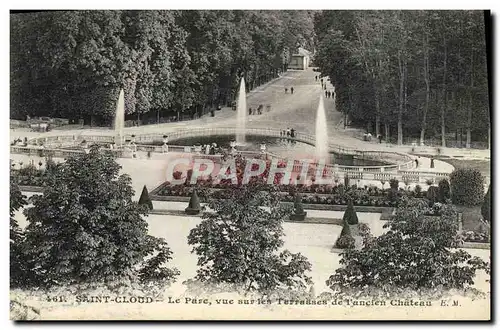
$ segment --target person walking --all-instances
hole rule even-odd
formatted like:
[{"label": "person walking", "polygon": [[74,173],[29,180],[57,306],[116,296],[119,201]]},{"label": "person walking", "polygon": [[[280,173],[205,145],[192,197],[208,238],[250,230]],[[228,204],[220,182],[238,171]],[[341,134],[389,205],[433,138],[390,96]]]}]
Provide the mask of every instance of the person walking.
[{"label": "person walking", "polygon": [[290,135],[293,139],[295,136],[295,129],[292,128],[290,131]]},{"label": "person walking", "polygon": [[417,158],[415,160],[415,165],[417,169],[419,165],[419,162]]},{"label": "person walking", "polygon": [[328,96],[327,91],[325,91],[325,98],[329,97]]},{"label": "person walking", "polygon": [[323,78],[321,78],[320,81],[321,81],[321,85],[323,85]]},{"label": "person walking", "polygon": [[288,92],[288,88],[285,87],[285,94],[289,93]]},{"label": "person walking", "polygon": [[249,111],[249,115],[252,115],[252,109],[250,106]]},{"label": "person walking", "polygon": [[294,91],[294,88],[292,86],[290,90],[291,92],[292,95]]},{"label": "person walking", "polygon": [[318,76],[316,74],[315,79],[316,83],[318,80]]},{"label": "person walking", "polygon": [[290,128],[287,128],[286,133],[287,137],[290,137],[290,132],[291,134]]}]

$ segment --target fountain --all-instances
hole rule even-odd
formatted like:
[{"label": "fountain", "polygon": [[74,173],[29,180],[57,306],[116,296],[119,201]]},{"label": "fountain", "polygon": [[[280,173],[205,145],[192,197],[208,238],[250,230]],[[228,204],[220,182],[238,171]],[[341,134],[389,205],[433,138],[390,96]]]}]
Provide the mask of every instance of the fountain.
[{"label": "fountain", "polygon": [[247,113],[246,104],[246,90],[244,78],[242,77],[241,79],[238,97],[237,104],[237,124],[236,145],[245,145],[245,133],[246,111]]},{"label": "fountain", "polygon": [[323,98],[321,93],[316,118],[316,128],[315,135],[316,141],[315,146],[316,158],[321,161],[327,164],[330,163],[329,158],[329,150],[328,152],[329,147],[326,117]]},{"label": "fountain", "polygon": [[124,91],[121,89],[117,103],[117,107],[116,109],[114,125],[115,135],[115,142],[117,147],[121,149],[123,145],[123,140],[124,136],[123,133],[125,117]]}]

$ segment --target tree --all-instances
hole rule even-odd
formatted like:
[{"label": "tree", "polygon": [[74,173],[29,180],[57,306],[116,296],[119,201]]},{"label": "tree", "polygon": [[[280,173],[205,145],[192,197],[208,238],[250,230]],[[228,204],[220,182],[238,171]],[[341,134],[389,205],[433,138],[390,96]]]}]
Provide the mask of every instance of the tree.
[{"label": "tree", "polygon": [[447,179],[444,179],[440,180],[438,185],[439,193],[438,192],[439,198],[439,202],[445,203],[449,198],[450,200],[450,185]]},{"label": "tree", "polygon": [[[247,185],[233,190],[230,199],[216,200],[210,200],[207,205],[213,212],[204,213],[202,222],[190,231],[188,238],[188,243],[193,246],[193,250],[198,256],[198,268],[195,280],[207,285],[228,284],[243,289],[246,293],[251,292],[267,293],[280,289],[287,289],[295,291],[305,290],[312,280],[304,274],[311,269],[311,265],[301,253],[293,254],[287,250],[277,252],[283,245],[283,221],[291,215],[291,207],[283,206],[279,203],[279,196],[275,191],[265,192]],[[269,210],[262,209],[269,206]]]},{"label": "tree", "polygon": [[138,203],[140,205],[145,205],[147,206],[149,210],[153,210],[153,205],[148,192],[146,185],[144,185],[143,189],[140,196]]},{"label": "tree", "polygon": [[486,195],[485,195],[483,203],[481,207],[481,213],[485,221],[490,222],[491,220],[491,194],[490,189],[491,191],[491,185],[489,185],[488,188]]},{"label": "tree", "polygon": [[484,195],[484,179],[481,173],[478,169],[468,168],[460,168],[453,171],[450,176],[451,193],[451,197],[454,204],[472,206],[479,205],[482,203]]},{"label": "tree", "polygon": [[118,176],[120,168],[111,153],[99,151],[99,147],[93,146],[88,154],[79,154],[68,158],[64,163],[60,164],[47,175],[42,195],[33,195],[29,201],[34,205],[24,211],[28,222],[25,232],[25,256],[38,286],[65,285],[94,282],[108,282],[120,279],[150,283],[162,278],[163,282],[157,284],[166,285],[175,280],[178,270],[168,269],[163,264],[171,259],[171,252],[167,244],[163,239],[150,237],[147,233],[147,222],[142,218],[148,214],[148,208],[131,200],[134,195],[129,177],[125,175]]},{"label": "tree", "polygon": [[405,198],[401,203],[394,216],[384,227],[389,228],[387,232],[377,237],[366,240],[362,250],[348,249],[341,254],[340,268],[328,279],[327,284],[331,289],[347,293],[352,290],[361,296],[371,293],[381,293],[387,296],[400,296],[406,290],[414,291],[437,290],[464,289],[473,284],[476,271],[480,269],[486,269],[490,266],[478,257],[473,257],[462,249],[454,250],[459,244],[457,214],[454,208],[449,205],[443,205],[441,216],[425,216],[428,212],[428,207],[425,202],[414,199],[410,200]]},{"label": "tree", "polygon": [[385,124],[386,141],[390,139],[390,131],[398,129],[398,143],[404,142],[403,135],[425,143],[425,138],[440,139],[441,145],[446,146],[449,132],[455,130],[457,143],[459,131],[467,130],[468,147],[472,139],[486,142],[489,124],[488,85],[484,21],[483,13],[478,11],[323,11],[315,15],[314,28],[317,38],[317,49],[314,60],[322,73],[328,75],[336,88],[338,105],[342,112],[348,114],[353,125],[370,128],[371,122],[376,122],[375,132],[379,132],[377,121]]},{"label": "tree", "polygon": [[22,208],[27,204],[25,196],[21,192],[13,177],[11,175],[10,182],[10,285],[14,287],[24,284],[26,278],[27,270],[22,251],[22,247],[24,236],[22,231],[16,219],[14,218],[15,212]]}]

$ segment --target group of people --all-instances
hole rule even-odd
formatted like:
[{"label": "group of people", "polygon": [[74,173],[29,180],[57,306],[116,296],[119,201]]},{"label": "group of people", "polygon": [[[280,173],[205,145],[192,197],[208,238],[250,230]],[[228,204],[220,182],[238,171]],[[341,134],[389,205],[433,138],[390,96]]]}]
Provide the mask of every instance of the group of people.
[{"label": "group of people", "polygon": [[[290,89],[291,94],[295,93],[294,92],[294,90],[293,85]],[[286,86],[285,88],[285,94],[289,93],[288,92],[288,88]]]},{"label": "group of people", "polygon": [[325,90],[325,97],[329,98],[333,96],[334,94],[334,92],[326,91],[327,89],[327,83],[323,81],[323,78],[319,78],[318,76],[315,76],[315,80],[318,81],[318,78],[321,84],[322,89]]},{"label": "group of people", "polygon": [[218,154],[221,150],[217,145],[216,143],[211,143],[213,144],[205,144],[201,146],[201,149],[204,154],[209,155],[213,155]]},{"label": "group of people", "polygon": [[[253,110],[250,106],[248,114],[251,115],[257,115],[255,114],[261,115],[263,112],[264,107],[261,103],[257,108],[253,108]],[[270,105],[266,105],[268,106],[266,107],[268,112],[270,111],[271,107]]]},{"label": "group of people", "polygon": [[[371,141],[372,137],[373,137],[371,133],[369,131],[368,133],[364,133],[363,138],[364,141]],[[377,141],[378,139],[379,143],[382,143],[382,135],[380,134],[377,135]]]},{"label": "group of people", "polygon": [[280,131],[280,136],[292,137],[293,139],[295,136],[295,129],[291,128],[287,128],[286,130]]},{"label": "group of people", "polygon": [[11,145],[24,146],[26,147],[28,145],[28,141],[27,137],[24,137],[24,141],[20,138],[15,139]]}]

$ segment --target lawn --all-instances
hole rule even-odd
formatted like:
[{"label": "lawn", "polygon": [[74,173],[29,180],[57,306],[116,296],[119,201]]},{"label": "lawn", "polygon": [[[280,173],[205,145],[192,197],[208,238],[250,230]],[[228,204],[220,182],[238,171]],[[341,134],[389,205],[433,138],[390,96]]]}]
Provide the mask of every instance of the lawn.
[{"label": "lawn", "polygon": [[451,164],[456,168],[474,168],[480,170],[481,174],[489,179],[491,175],[491,160],[462,159],[450,158],[442,157],[435,157],[435,158],[446,162]]}]

